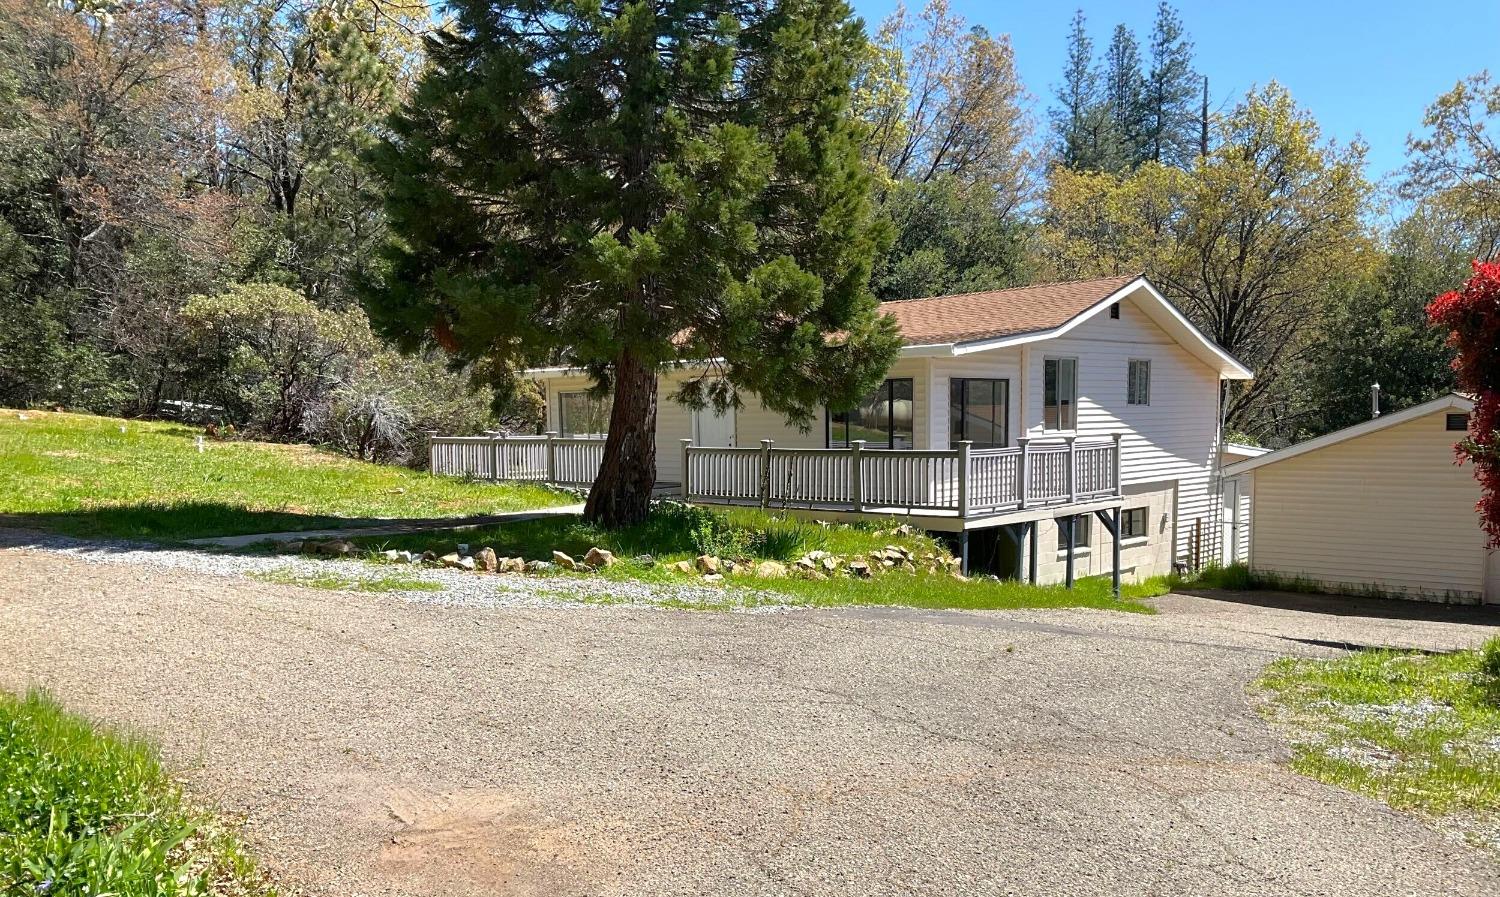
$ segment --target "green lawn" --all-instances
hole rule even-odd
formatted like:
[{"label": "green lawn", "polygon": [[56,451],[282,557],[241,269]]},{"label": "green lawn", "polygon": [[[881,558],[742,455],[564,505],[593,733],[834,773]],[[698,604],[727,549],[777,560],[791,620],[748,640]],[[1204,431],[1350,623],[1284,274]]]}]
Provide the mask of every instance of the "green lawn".
[{"label": "green lawn", "polygon": [[190,805],[160,767],[151,747],[138,739],[99,728],[60,709],[55,702],[35,692],[22,699],[0,691],[0,893],[22,895],[119,895],[133,897],[186,897],[190,895],[275,895],[233,835],[213,816]]},{"label": "green lawn", "polygon": [[339,526],[341,518],[462,516],[572,503],[576,498],[541,486],[481,483],[434,477],[404,468],[363,463],[308,446],[206,439],[201,454],[194,444],[202,430],[173,423],[149,422],[50,412],[0,410],[0,524],[29,526],[82,537],[111,537],[168,541],[202,537]]},{"label": "green lawn", "polygon": [[1492,639],[1483,650],[1436,655],[1389,651],[1363,651],[1332,661],[1286,659],[1271,664],[1257,685],[1267,696],[1266,716],[1294,740],[1294,767],[1304,774],[1384,800],[1394,807],[1412,810],[1462,831],[1474,842],[1500,852],[1500,640]]},{"label": "green lawn", "polygon": [[[353,540],[369,552],[390,548],[445,554],[466,543],[472,552],[489,546],[502,556],[548,559],[555,548],[580,559],[594,545],[612,551],[620,561],[615,566],[589,575],[625,580],[690,584],[702,581],[696,574],[672,573],[669,564],[708,553],[726,558],[768,559],[789,562],[817,549],[851,560],[868,558],[869,552],[895,544],[919,557],[948,552],[923,532],[896,533],[896,520],[860,525],[823,525],[746,509],[718,511],[660,502],[646,523],[613,531],[593,527],[576,518],[551,518],[519,522],[456,533],[427,533],[393,537],[375,536]],[[826,579],[732,577],[724,582],[725,599],[697,601],[693,607],[715,609],[763,604],[806,606],[890,605],[926,608],[980,609],[1082,607],[1151,612],[1139,599],[1169,592],[1165,577],[1123,587],[1120,602],[1111,597],[1108,579],[1082,579],[1074,590],[981,578],[962,581],[944,573],[883,573],[867,579],[838,576]],[[651,555],[652,564],[636,563],[638,555]]]}]

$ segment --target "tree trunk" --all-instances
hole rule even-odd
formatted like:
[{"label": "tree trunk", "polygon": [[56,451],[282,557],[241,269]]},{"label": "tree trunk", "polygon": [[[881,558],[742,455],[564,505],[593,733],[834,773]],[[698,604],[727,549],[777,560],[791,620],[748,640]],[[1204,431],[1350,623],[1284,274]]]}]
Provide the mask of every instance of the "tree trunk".
[{"label": "tree trunk", "polygon": [[626,348],[615,361],[613,405],[601,465],[585,506],[584,519],[609,527],[619,527],[643,521],[647,515],[656,475],[655,459],[656,453],[655,439],[658,383],[654,367],[644,364]]}]

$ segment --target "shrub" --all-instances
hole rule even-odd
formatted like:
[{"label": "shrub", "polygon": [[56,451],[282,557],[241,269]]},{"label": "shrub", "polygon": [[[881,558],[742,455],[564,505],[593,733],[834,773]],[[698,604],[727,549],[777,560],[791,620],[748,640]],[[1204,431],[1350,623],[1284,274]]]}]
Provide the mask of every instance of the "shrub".
[{"label": "shrub", "polygon": [[758,556],[783,561],[792,560],[810,551],[825,547],[827,540],[826,534],[821,527],[793,518],[773,518],[762,528],[755,532],[751,540],[752,551]]},{"label": "shrub", "polygon": [[1480,650],[1480,672],[1489,682],[1492,687],[1500,690],[1500,636],[1488,640]]}]

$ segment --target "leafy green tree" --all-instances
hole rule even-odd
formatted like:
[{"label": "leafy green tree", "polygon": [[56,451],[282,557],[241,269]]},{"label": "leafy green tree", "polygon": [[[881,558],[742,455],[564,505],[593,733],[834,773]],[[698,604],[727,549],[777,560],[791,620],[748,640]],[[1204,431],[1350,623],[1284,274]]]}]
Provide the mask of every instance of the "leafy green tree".
[{"label": "leafy green tree", "polygon": [[925,182],[899,181],[888,190],[882,207],[895,226],[895,242],[873,272],[872,287],[882,300],[905,299],[1010,287],[1026,282],[1026,249],[1029,230],[1020,220],[995,213],[982,188],[962,184],[952,177]]},{"label": "leafy green tree", "polygon": [[614,398],[604,459],[586,505],[587,518],[614,526],[644,519],[654,483],[659,371],[681,363],[701,369],[674,398],[692,405],[733,405],[748,391],[798,424],[808,425],[819,406],[852,404],[881,378],[900,341],[867,288],[873,259],[887,237],[870,204],[871,176],[861,157],[862,130],[850,112],[850,82],[866,41],[845,4],[831,0],[791,0],[762,4],[712,0],[482,3],[458,0],[452,26],[429,40],[429,67],[372,159],[389,186],[387,208],[397,241],[388,249],[389,275],[366,299],[376,326],[409,347],[437,342],[463,362],[490,360],[503,386],[517,367],[558,360],[584,368]]},{"label": "leafy green tree", "polygon": [[1365,275],[1378,257],[1364,223],[1371,190],[1362,173],[1364,147],[1321,144],[1318,126],[1284,88],[1274,83],[1251,94],[1217,125],[1218,145],[1188,171],[1150,161],[1128,175],[1053,170],[1039,243],[1044,267],[1056,278],[1145,271],[1214,340],[1257,372],[1256,380],[1234,386],[1226,398],[1226,420],[1230,427],[1262,436],[1287,433],[1300,409],[1291,375],[1298,371],[1322,322],[1326,302]]},{"label": "leafy green tree", "polygon": [[1446,207],[1455,220],[1465,222],[1472,254],[1484,260],[1500,255],[1500,137],[1500,87],[1487,71],[1462,80],[1429,107],[1423,120],[1428,133],[1408,139],[1408,163],[1400,189],[1406,198]]}]

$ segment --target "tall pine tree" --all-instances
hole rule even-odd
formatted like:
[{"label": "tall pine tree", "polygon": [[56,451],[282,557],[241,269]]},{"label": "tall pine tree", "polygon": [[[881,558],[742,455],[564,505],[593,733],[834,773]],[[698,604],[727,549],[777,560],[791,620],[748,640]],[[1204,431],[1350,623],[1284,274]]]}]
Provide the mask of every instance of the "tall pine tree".
[{"label": "tall pine tree", "polygon": [[1116,171],[1132,169],[1146,158],[1145,147],[1147,106],[1139,45],[1133,32],[1123,24],[1118,24],[1105,55],[1105,100],[1109,114],[1111,159],[1108,168]]},{"label": "tall pine tree", "polygon": [[454,26],[429,40],[429,68],[372,158],[388,184],[389,223],[399,238],[388,250],[389,276],[366,300],[376,326],[411,347],[434,341],[463,361],[485,360],[502,373],[545,362],[582,367],[613,400],[604,458],[586,506],[586,517],[611,526],[644,518],[655,476],[658,372],[680,363],[695,372],[675,398],[691,405],[733,405],[744,390],[803,426],[822,404],[850,406],[880,380],[900,341],[867,289],[872,260],[888,237],[872,211],[859,127],[849,112],[850,81],[865,40],[847,5],[837,0],[780,0],[763,4],[722,0],[508,0],[453,0]]},{"label": "tall pine tree", "polygon": [[1068,40],[1068,52],[1063,81],[1056,92],[1059,105],[1050,110],[1056,135],[1058,159],[1065,167],[1076,170],[1098,170],[1108,167],[1110,122],[1098,71],[1095,66],[1092,39],[1088,36],[1084,12],[1080,8],[1075,14]]},{"label": "tall pine tree", "polygon": [[1143,152],[1146,160],[1185,168],[1190,167],[1198,152],[1200,141],[1200,123],[1197,111],[1199,80],[1192,67],[1192,45],[1174,8],[1163,0],[1159,6],[1150,41],[1150,68],[1146,77]]}]

